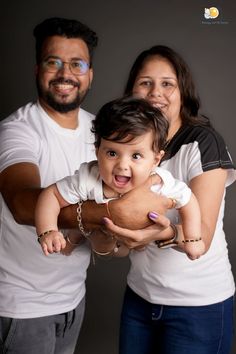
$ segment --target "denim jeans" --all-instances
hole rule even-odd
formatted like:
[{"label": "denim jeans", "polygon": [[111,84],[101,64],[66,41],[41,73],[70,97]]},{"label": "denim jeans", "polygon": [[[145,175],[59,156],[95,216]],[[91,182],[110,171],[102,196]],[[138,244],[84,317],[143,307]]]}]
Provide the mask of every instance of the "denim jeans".
[{"label": "denim jeans", "polygon": [[76,346],[77,339],[81,326],[84,315],[85,305],[85,297],[75,309],[66,313],[44,317],[24,319],[15,319],[4,317],[0,317],[0,353],[23,354],[73,354]]},{"label": "denim jeans", "polygon": [[158,305],[152,304],[141,298],[128,287],[125,294],[121,317],[120,338],[120,354],[222,354],[229,354],[233,336],[233,297],[222,302],[211,305],[203,306],[174,306]]}]

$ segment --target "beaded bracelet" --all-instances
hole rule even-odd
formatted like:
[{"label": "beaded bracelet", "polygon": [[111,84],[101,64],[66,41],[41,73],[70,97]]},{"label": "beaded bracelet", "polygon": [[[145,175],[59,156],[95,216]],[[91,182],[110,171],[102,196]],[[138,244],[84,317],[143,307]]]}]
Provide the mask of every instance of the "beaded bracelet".
[{"label": "beaded bracelet", "polygon": [[181,242],[186,243],[197,242],[202,240],[202,239],[200,236],[199,238],[189,239],[184,240]]},{"label": "beaded bracelet", "polygon": [[40,242],[41,237],[50,233],[54,231],[56,232],[59,230],[48,230],[44,232],[39,235],[38,236],[37,241],[38,239],[39,244]]}]

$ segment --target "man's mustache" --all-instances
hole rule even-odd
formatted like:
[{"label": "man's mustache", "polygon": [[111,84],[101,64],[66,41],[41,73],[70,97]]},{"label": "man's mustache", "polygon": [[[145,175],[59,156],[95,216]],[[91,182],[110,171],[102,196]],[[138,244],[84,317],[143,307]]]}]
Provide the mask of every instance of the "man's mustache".
[{"label": "man's mustache", "polygon": [[80,83],[74,81],[69,79],[59,78],[52,80],[49,82],[49,85],[60,84],[68,84],[78,88],[80,87]]}]

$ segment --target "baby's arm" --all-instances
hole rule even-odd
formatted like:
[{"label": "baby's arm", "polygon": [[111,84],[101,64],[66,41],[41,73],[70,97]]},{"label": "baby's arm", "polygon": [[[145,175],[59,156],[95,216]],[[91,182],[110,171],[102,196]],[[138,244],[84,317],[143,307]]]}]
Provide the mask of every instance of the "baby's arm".
[{"label": "baby's arm", "polygon": [[198,258],[205,253],[205,245],[201,237],[201,215],[199,205],[197,199],[192,192],[189,202],[184,206],[179,209],[179,212],[181,217],[184,236],[185,251],[190,259],[194,260]]},{"label": "baby's arm", "polygon": [[37,235],[39,235],[39,241],[45,255],[55,252],[60,252],[66,246],[66,242],[62,233],[58,231],[58,227],[57,222],[58,218],[61,208],[65,207],[69,205],[62,197],[59,192],[55,183],[43,190],[40,194],[36,205],[35,214],[35,222]]}]

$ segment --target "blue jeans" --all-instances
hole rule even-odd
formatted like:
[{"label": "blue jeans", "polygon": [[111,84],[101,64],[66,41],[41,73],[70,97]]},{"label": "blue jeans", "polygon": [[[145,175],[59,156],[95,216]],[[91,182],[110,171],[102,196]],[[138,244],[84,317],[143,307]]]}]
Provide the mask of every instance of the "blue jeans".
[{"label": "blue jeans", "polygon": [[120,338],[120,354],[222,354],[229,354],[233,337],[233,297],[216,304],[205,306],[197,306],[193,307],[187,306],[171,306],[151,304],[136,294],[128,287],[125,294],[121,317]]},{"label": "blue jeans", "polygon": [[73,354],[84,315],[85,305],[85,298],[83,298],[77,307],[77,308],[69,312],[55,315],[36,318],[20,319],[16,319],[4,317],[0,317],[0,353],[23,354]]}]

